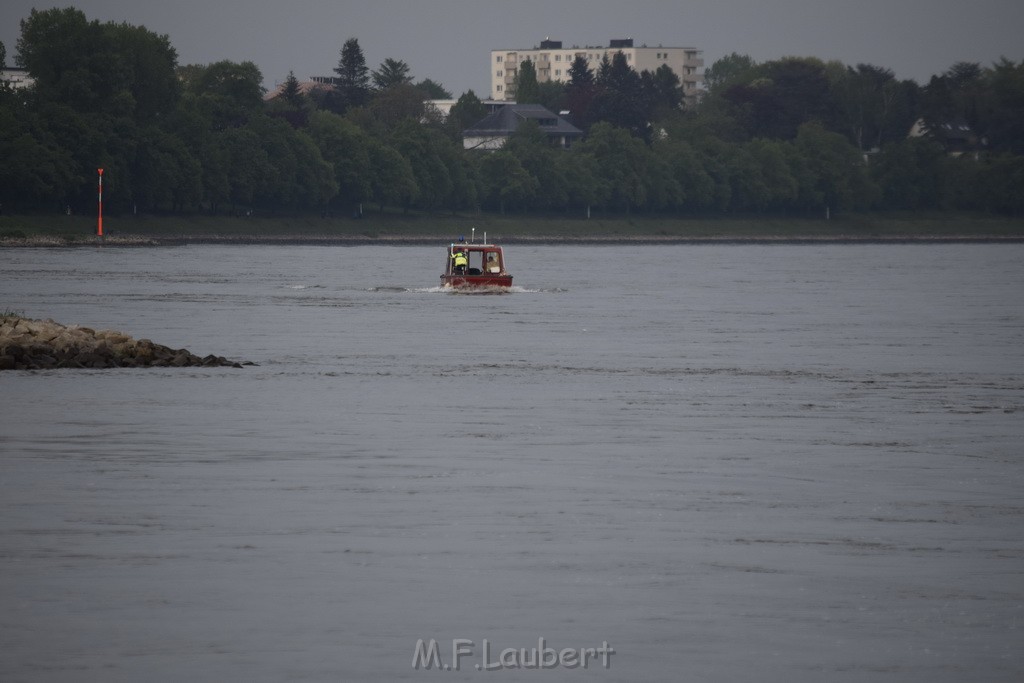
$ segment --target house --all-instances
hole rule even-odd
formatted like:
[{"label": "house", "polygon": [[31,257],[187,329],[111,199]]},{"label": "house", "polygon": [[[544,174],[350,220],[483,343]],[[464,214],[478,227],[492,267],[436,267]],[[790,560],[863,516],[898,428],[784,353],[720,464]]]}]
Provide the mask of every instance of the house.
[{"label": "house", "polygon": [[979,138],[968,123],[963,120],[950,120],[935,124],[931,124],[920,118],[912,126],[909,137],[927,137],[941,144],[945,149],[948,156],[958,157],[964,154],[972,154],[976,156],[985,145],[985,140]]},{"label": "house", "polygon": [[33,86],[35,82],[26,69],[16,68],[0,68],[0,83],[16,90]]},{"label": "house", "polygon": [[[308,80],[298,81],[298,92],[304,95],[315,95],[317,91],[329,91],[333,89],[335,78],[327,76],[311,76]],[[273,90],[268,91],[263,97],[264,101],[269,101],[282,96],[287,85],[287,81],[283,81],[276,84]]]},{"label": "house", "polygon": [[[446,119],[452,108],[459,101],[456,99],[429,99],[424,101],[425,107],[438,113],[442,119]],[[493,113],[496,109],[509,104],[505,101],[487,100],[482,100],[481,102],[488,112]]]},{"label": "house", "polygon": [[526,121],[534,121],[553,146],[568,148],[575,141],[583,137],[583,132],[558,115],[553,113],[541,105],[531,104],[508,104],[498,108],[492,113],[463,132],[464,149],[497,150],[504,146],[509,137]]}]

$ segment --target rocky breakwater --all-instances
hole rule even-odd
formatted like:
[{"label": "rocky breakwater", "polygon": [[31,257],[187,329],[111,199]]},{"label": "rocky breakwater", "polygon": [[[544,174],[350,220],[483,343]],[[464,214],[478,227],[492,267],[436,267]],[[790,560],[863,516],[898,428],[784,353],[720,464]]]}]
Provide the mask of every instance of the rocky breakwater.
[{"label": "rocky breakwater", "polygon": [[200,357],[185,349],[173,349],[145,339],[138,340],[119,332],[106,330],[100,331],[76,325],[66,326],[50,320],[37,320],[14,316],[0,318],[0,370],[23,369],[78,368],[225,366],[239,368],[245,365],[255,365],[250,362],[243,363],[212,355]]}]

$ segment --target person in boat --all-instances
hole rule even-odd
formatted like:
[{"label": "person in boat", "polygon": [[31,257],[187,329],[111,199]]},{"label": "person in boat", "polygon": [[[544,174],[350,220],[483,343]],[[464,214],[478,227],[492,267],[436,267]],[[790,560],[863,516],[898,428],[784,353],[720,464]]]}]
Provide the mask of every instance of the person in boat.
[{"label": "person in boat", "polygon": [[459,249],[452,254],[453,264],[453,273],[458,274],[465,274],[468,263],[468,259],[465,252],[463,250]]},{"label": "person in boat", "polygon": [[495,274],[500,272],[500,266],[499,266],[496,254],[490,251],[487,255],[487,262],[485,268],[486,272]]}]

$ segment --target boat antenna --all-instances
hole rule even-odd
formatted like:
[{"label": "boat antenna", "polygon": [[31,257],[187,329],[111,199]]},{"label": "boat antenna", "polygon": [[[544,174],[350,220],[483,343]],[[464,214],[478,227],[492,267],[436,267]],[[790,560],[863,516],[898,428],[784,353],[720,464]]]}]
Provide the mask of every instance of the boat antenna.
[{"label": "boat antenna", "polygon": [[471,231],[471,238],[470,242],[472,243],[475,243],[475,227],[473,227]]}]

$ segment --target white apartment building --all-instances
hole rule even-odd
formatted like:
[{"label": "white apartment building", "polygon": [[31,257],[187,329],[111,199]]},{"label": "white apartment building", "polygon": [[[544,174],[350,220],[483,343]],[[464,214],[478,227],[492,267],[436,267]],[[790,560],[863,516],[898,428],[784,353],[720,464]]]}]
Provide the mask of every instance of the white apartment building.
[{"label": "white apartment building", "polygon": [[563,48],[562,41],[546,39],[537,47],[530,49],[492,50],[490,58],[491,98],[495,100],[515,100],[515,79],[521,63],[527,59],[531,61],[536,71],[538,83],[553,81],[565,83],[570,80],[569,71],[576,56],[582,56],[587,60],[589,68],[596,72],[602,60],[606,55],[610,61],[616,52],[622,52],[628,64],[638,73],[646,70],[653,72],[663,65],[668,65],[680,79],[685,99],[692,100],[696,98],[702,79],[703,60],[699,49],[689,47],[635,46],[632,38],[610,40],[608,46],[594,46]]}]

